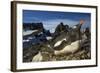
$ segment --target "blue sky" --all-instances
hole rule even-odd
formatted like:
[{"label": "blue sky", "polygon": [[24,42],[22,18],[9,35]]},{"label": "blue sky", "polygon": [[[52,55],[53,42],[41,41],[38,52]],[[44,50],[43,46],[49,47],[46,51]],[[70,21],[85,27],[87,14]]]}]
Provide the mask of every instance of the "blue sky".
[{"label": "blue sky", "polygon": [[83,13],[69,12],[60,12],[56,11],[58,12],[54,11],[43,11],[29,10],[23,10],[23,23],[33,23],[42,22],[44,27],[48,30],[53,31],[54,31],[55,27],[61,22],[65,23],[63,24],[69,24],[67,25],[72,26],[78,24],[80,19],[84,19],[85,21],[85,25],[84,23],[83,28],[88,27],[90,27],[91,23],[91,14],[89,13]]}]

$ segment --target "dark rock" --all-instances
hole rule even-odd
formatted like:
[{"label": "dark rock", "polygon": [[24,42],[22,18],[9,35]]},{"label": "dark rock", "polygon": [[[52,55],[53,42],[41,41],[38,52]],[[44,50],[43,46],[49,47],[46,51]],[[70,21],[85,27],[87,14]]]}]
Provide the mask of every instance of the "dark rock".
[{"label": "dark rock", "polygon": [[90,30],[88,27],[84,30],[86,31],[84,32],[87,37],[87,39],[90,39],[91,35]]},{"label": "dark rock", "polygon": [[62,22],[55,28],[55,30],[54,34],[59,35],[60,33],[61,32],[66,31],[66,28]]},{"label": "dark rock", "polygon": [[23,23],[23,30],[32,30],[39,29],[43,29],[43,24],[41,23]]}]

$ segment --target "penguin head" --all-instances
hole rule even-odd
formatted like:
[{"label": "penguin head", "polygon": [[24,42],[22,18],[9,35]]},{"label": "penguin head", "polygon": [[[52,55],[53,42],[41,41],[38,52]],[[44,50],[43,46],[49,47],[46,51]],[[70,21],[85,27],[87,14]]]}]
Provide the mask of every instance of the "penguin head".
[{"label": "penguin head", "polygon": [[85,23],[85,20],[84,19],[80,19],[79,24],[81,24],[81,25]]}]

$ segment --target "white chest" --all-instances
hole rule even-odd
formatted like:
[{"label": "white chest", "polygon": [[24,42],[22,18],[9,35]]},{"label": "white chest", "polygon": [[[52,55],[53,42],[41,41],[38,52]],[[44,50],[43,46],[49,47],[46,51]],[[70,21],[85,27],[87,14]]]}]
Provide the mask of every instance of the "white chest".
[{"label": "white chest", "polygon": [[56,56],[57,55],[70,53],[73,53],[77,51],[79,48],[79,43],[80,41],[79,40],[74,42],[70,45],[68,45],[63,48],[61,49],[63,50],[56,51],[54,52]]},{"label": "white chest", "polygon": [[59,46],[62,42],[63,41],[67,39],[65,38],[59,41],[54,44],[54,47]]},{"label": "white chest", "polygon": [[41,62],[43,59],[42,55],[39,51],[39,53],[33,57],[32,62]]}]

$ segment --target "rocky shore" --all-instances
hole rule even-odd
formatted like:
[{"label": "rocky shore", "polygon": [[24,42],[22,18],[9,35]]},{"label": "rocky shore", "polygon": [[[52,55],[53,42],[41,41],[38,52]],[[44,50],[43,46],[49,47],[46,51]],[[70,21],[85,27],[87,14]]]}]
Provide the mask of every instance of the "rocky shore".
[{"label": "rocky shore", "polygon": [[[73,53],[69,52],[71,53],[65,53],[67,54],[63,53],[65,54],[55,55],[54,52],[56,50],[60,50],[64,48],[62,47],[67,47],[65,46],[72,44],[70,43],[76,40],[79,40],[79,37],[77,36],[73,36],[75,37],[71,36],[70,32],[71,33],[74,35],[78,33],[77,32],[73,32],[76,31],[76,29],[73,31],[72,30],[74,29],[68,27],[70,26],[67,25],[62,24],[64,23],[60,23],[55,30],[55,32],[54,33],[50,33],[49,30],[45,30],[45,28],[43,28],[43,24],[41,23],[38,23],[38,27],[34,24],[36,23],[33,24],[37,27],[35,27],[31,25],[24,26],[24,31],[25,29],[25,28],[34,30],[38,29],[39,31],[28,35],[23,36],[24,40],[29,40],[24,42],[23,43],[23,62],[34,62],[38,61],[36,62],[52,61],[61,61],[76,60],[82,60],[91,59],[91,46],[90,48],[91,43],[90,39],[90,35],[89,31],[83,33],[86,33],[85,35],[86,38],[83,38],[85,37],[81,37],[81,38],[83,41],[79,47],[81,47],[78,50]],[[36,55],[38,55],[38,53],[41,57],[41,60],[39,61],[36,60],[36,61],[33,60]],[[54,44],[58,42],[59,42],[60,39],[61,43],[59,46],[55,47]],[[86,37],[86,34],[87,34],[89,35]],[[82,34],[81,35],[83,36],[83,34],[81,31]],[[65,38],[65,40],[61,40],[63,39]],[[47,38],[49,37],[50,39]],[[41,30],[39,30],[40,28]],[[87,30],[89,30],[88,28]],[[40,27],[39,25],[40,24]],[[66,42],[63,42],[64,41]]]}]

